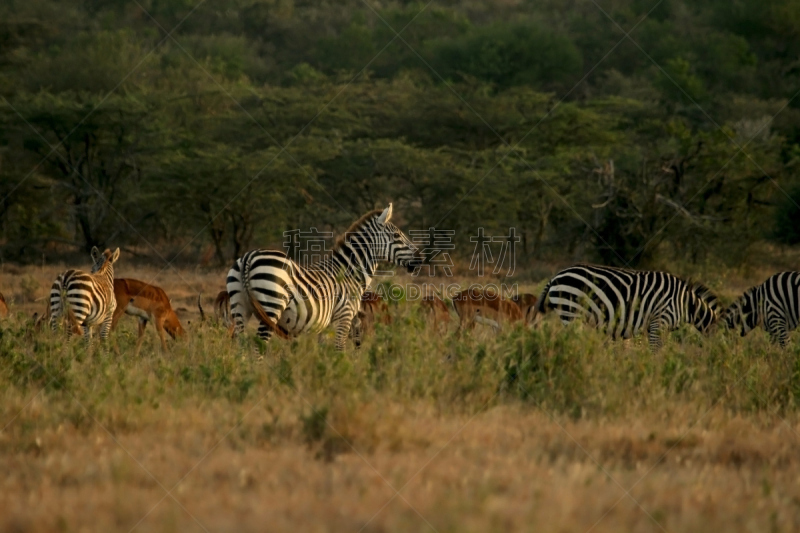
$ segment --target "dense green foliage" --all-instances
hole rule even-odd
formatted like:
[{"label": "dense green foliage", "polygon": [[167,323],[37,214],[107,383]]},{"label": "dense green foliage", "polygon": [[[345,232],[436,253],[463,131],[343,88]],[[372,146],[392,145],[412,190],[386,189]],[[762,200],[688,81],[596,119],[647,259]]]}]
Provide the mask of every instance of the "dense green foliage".
[{"label": "dense green foliage", "polygon": [[592,2],[450,0],[436,3],[302,0],[11,0],[0,4],[0,241],[3,260],[28,260],[67,249],[124,244],[154,255],[168,246],[194,260],[203,253],[223,264],[249,247],[279,243],[286,228],[343,228],[364,211],[394,201],[404,227],[455,229],[462,254],[473,250],[468,238],[479,225],[499,233],[516,226],[527,258],[582,258],[616,264],[647,264],[670,259],[741,261],[751,244],[766,238],[795,243],[796,204],[783,192],[798,190],[793,171],[800,154],[800,99],[793,98],[800,82],[800,4],[789,0],[723,2],[687,0]]}]

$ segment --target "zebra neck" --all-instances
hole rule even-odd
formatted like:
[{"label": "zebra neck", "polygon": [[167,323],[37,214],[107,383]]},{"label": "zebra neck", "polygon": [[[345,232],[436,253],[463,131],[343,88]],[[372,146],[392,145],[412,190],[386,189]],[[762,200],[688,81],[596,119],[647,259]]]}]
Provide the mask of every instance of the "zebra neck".
[{"label": "zebra neck", "polygon": [[344,242],[335,249],[330,262],[332,269],[331,273],[335,276],[342,276],[357,282],[360,287],[364,290],[369,286],[373,277],[374,277],[377,264],[371,251],[368,246],[363,246],[358,243]]},{"label": "zebra neck", "polygon": [[114,272],[113,268],[104,266],[94,275],[112,285],[113,285]]}]

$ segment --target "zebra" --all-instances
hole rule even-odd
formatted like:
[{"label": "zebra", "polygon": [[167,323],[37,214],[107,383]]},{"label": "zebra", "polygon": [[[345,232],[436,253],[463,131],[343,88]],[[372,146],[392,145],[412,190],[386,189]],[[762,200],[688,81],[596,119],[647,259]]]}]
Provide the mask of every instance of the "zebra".
[{"label": "zebra", "polygon": [[789,332],[795,329],[800,321],[800,272],[789,271],[775,274],[760,285],[750,288],[738,299],[725,310],[723,321],[727,328],[732,330],[739,329],[742,337],[746,335],[760,324],[768,333],[772,342],[778,342],[783,349],[786,345]]},{"label": "zebra", "polygon": [[336,330],[336,350],[343,351],[354,317],[358,326],[357,314],[360,308],[360,298],[372,282],[378,262],[387,262],[406,267],[411,273],[421,264],[418,249],[399,228],[390,222],[392,207],[391,203],[387,209],[371,211],[352,224],[344,236],[338,239],[330,255],[304,268],[281,251],[259,249],[248,252],[236,261],[227,276],[227,289],[230,299],[235,336],[241,334],[251,315],[255,314],[260,323],[258,330],[259,337],[266,342],[275,334],[282,338],[289,338],[305,332],[320,332],[332,323]]},{"label": "zebra", "polygon": [[114,294],[113,285],[114,273],[113,264],[119,259],[120,251],[118,247],[113,253],[107,249],[101,254],[97,247],[93,247],[91,254],[94,263],[90,274],[79,270],[67,270],[59,275],[52,286],[50,296],[50,324],[53,331],[57,330],[59,319],[63,314],[68,320],[68,335],[70,339],[73,332],[80,333],[81,327],[88,346],[91,346],[91,327],[99,327],[101,340],[106,341],[110,330],[113,314],[117,304]]},{"label": "zebra", "polygon": [[586,264],[579,264],[563,270],[549,281],[538,301],[537,313],[544,313],[549,309],[554,309],[565,325],[576,318],[584,318],[592,325],[609,333],[613,340],[621,337],[626,339],[638,334],[644,328],[648,330],[650,347],[654,352],[662,346],[661,331],[674,331],[682,322],[690,322],[701,332],[706,333],[716,321],[718,301],[709,289],[698,283],[689,282],[665,272],[635,270]]}]

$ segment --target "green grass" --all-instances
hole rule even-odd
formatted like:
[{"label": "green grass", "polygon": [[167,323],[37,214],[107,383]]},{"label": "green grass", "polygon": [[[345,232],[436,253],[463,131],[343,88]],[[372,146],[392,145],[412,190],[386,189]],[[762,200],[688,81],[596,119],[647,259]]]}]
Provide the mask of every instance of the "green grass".
[{"label": "green grass", "polygon": [[[429,521],[440,531],[543,528],[587,529],[616,501],[599,498],[595,492],[626,494],[602,472],[607,471],[631,486],[647,467],[656,469],[640,487],[656,521],[672,528],[698,531],[746,523],[770,526],[760,510],[740,504],[752,497],[740,468],[755,476],[764,503],[783,521],[799,517],[791,501],[794,485],[781,472],[798,472],[796,435],[788,442],[773,436],[780,426],[797,427],[800,386],[799,342],[782,351],[758,331],[743,339],[721,330],[705,337],[688,327],[673,334],[660,353],[652,354],[644,337],[616,342],[580,323],[564,327],[550,316],[535,328],[507,327],[497,336],[480,326],[471,334],[429,332],[415,304],[393,306],[394,324],[377,328],[360,350],[334,351],[332,333],[261,344],[252,334],[233,341],[212,325],[190,328],[189,338],[162,354],[152,329],[136,358],[134,322],[128,319],[111,337],[119,349],[87,351],[81,338],[68,343],[62,334],[32,333],[21,316],[4,322],[0,331],[0,422],[7,426],[0,435],[1,467],[12,473],[0,501],[0,525],[34,531],[60,527],[72,531],[85,526],[128,531],[165,493],[154,480],[164,474],[166,490],[188,475],[192,482],[178,498],[205,526],[256,531],[267,516],[278,517],[277,530],[333,523],[348,529],[420,529]],[[169,496],[144,523],[143,529],[182,531],[198,524]],[[627,500],[596,530],[661,529]],[[731,502],[715,504],[714,513],[698,512],[678,495],[681,484],[693,485],[692,494],[700,499],[724,487],[733,482]],[[418,488],[406,497],[425,512],[425,521],[396,498],[374,522],[369,520],[393,495],[381,479],[398,489],[408,483]],[[547,505],[560,505],[571,498],[590,511],[548,518]],[[72,497],[93,502],[96,522],[69,507]],[[527,493],[529,485],[546,492],[551,475],[575,493]],[[61,488],[29,505],[22,504],[48,480]],[[723,465],[709,489],[697,478],[714,464]],[[473,465],[485,463],[486,478],[472,476]],[[749,434],[760,434],[765,444],[751,444]],[[321,505],[319,515],[304,507],[311,502]],[[538,480],[513,477],[518,469]],[[685,467],[685,457],[693,457],[697,468]],[[729,436],[739,422],[748,430]],[[450,480],[446,464],[456,465]]]},{"label": "green grass", "polygon": [[784,351],[771,344],[760,330],[743,339],[722,330],[706,337],[687,327],[673,334],[660,353],[650,353],[644,337],[626,341],[612,341],[599,332],[577,323],[565,327],[550,317],[534,328],[507,327],[497,336],[479,325],[473,333],[437,335],[427,331],[423,320],[412,306],[398,311],[391,326],[378,325],[374,334],[359,351],[350,345],[345,353],[335,352],[331,333],[304,336],[289,342],[274,340],[265,345],[255,338],[252,328],[244,338],[229,340],[222,329],[208,326],[193,330],[187,342],[171,343],[170,352],[161,354],[151,330],[139,357],[132,356],[136,337],[131,326],[111,335],[120,352],[95,345],[88,353],[82,339],[66,340],[62,333],[45,332],[34,335],[19,321],[8,322],[0,332],[0,376],[5,386],[24,396],[47,385],[46,394],[79,395],[92,405],[114,404],[122,406],[210,399],[241,403],[274,390],[301,393],[320,406],[334,398],[350,398],[363,403],[378,398],[399,402],[425,401],[448,413],[470,413],[499,404],[532,404],[550,412],[580,418],[629,416],[660,402],[687,402],[703,406],[719,404],[736,413],[760,412],[795,413],[800,383],[797,342]]}]

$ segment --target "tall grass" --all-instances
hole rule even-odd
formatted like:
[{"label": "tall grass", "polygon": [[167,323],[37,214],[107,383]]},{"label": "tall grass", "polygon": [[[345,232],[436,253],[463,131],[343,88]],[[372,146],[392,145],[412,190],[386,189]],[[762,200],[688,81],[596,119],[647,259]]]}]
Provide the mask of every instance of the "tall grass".
[{"label": "tall grass", "polygon": [[[454,325],[445,336],[432,331],[415,303],[392,305],[393,325],[379,325],[360,350],[334,351],[332,332],[263,344],[255,338],[252,324],[246,336],[231,341],[222,327],[194,322],[188,338],[161,354],[156,336],[149,330],[139,357],[134,357],[135,323],[127,318],[111,338],[117,349],[88,351],[80,338],[68,343],[63,333],[33,332],[24,315],[13,316],[0,327],[0,422],[9,426],[0,434],[0,465],[12,473],[0,498],[1,526],[26,530],[77,529],[102,523],[104,530],[128,530],[176,483],[187,493],[176,496],[187,513],[168,497],[143,529],[180,530],[197,526],[187,514],[198,515],[208,527],[258,530],[270,518],[276,530],[295,530],[313,524],[338,524],[343,530],[422,529],[428,520],[439,531],[542,528],[589,529],[646,471],[637,497],[649,510],[650,518],[626,499],[596,530],[660,530],[659,525],[685,530],[753,524],[758,529],[800,520],[791,500],[792,482],[773,467],[796,473],[797,441],[775,428],[797,426],[800,388],[799,341],[783,352],[759,330],[743,339],[721,330],[705,337],[688,327],[675,332],[660,352],[651,354],[645,337],[617,342],[578,322],[566,327],[549,317],[535,328],[507,327],[496,336],[488,327],[457,335]],[[697,499],[726,493],[725,483],[736,487],[720,516],[697,512],[679,496],[686,485]],[[37,514],[25,513],[23,502],[44,485],[52,482],[60,489],[36,502]],[[94,513],[64,510],[73,494],[92,501]],[[741,503],[753,500],[752,482],[773,518]],[[404,496],[425,520],[392,495],[407,483],[415,489]],[[751,472],[705,470],[715,464]],[[700,484],[703,475],[713,478],[713,487]],[[552,488],[550,477],[566,488]],[[384,504],[387,510],[372,521]]]},{"label": "tall grass", "polygon": [[237,340],[227,339],[224,329],[209,325],[195,328],[187,341],[173,344],[169,353],[161,353],[150,334],[140,357],[132,356],[135,339],[132,323],[111,336],[116,349],[105,352],[97,346],[88,353],[82,340],[67,341],[63,334],[33,333],[22,317],[11,320],[0,331],[0,378],[7,389],[23,396],[46,385],[45,396],[80,394],[90,405],[123,406],[220,399],[235,404],[258,398],[268,391],[299,394],[321,409],[335,400],[362,404],[380,398],[398,402],[425,401],[443,412],[472,413],[499,404],[533,404],[549,412],[577,418],[620,417],[672,403],[690,403],[701,407],[718,404],[735,413],[762,411],[785,414],[796,412],[800,384],[799,343],[784,351],[771,344],[760,330],[743,339],[722,330],[705,337],[688,327],[675,332],[660,352],[651,354],[644,337],[617,342],[579,322],[566,327],[548,318],[534,328],[506,327],[499,335],[479,326],[472,332],[439,334],[427,329],[424,315],[412,304],[396,306],[393,325],[377,324],[375,333],[358,351],[351,345],[345,353],[335,352],[331,332],[303,336],[289,342],[274,340],[264,345],[252,332]]}]

